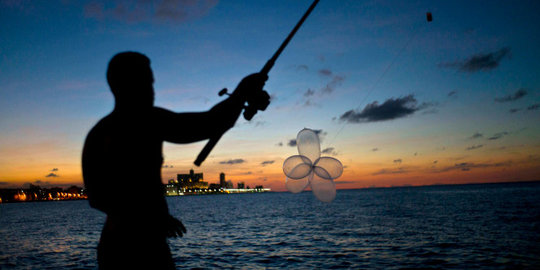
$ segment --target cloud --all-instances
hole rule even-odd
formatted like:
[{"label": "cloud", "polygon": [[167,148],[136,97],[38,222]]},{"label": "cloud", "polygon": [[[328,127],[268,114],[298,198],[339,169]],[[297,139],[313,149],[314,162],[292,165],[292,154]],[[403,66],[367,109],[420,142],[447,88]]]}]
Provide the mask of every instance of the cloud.
[{"label": "cloud", "polygon": [[253,174],[252,171],[247,171],[249,172],[245,172],[238,174],[241,175],[252,175]]},{"label": "cloud", "polygon": [[[345,79],[345,77],[340,75],[334,75],[332,71],[328,69],[320,69],[317,73],[325,78],[332,78],[326,84],[326,85],[319,90],[308,89],[304,92],[302,100],[297,103],[307,107],[310,106],[320,106],[318,101],[320,101],[323,95],[327,94],[331,94]],[[315,94],[319,94],[316,97]]]},{"label": "cloud", "polygon": [[540,104],[534,104],[528,107],[527,106],[527,110],[531,111],[540,109]]},{"label": "cloud", "polygon": [[303,106],[307,107],[312,106],[319,106],[318,104],[314,102],[310,99],[306,99],[304,103],[303,102]]},{"label": "cloud", "polygon": [[333,147],[329,147],[324,149],[321,151],[321,153],[326,154],[332,155],[335,156],[339,154],[335,151],[334,152],[335,148]]},{"label": "cloud", "polygon": [[173,168],[173,165],[162,165],[162,168]]},{"label": "cloud", "polygon": [[9,183],[10,182],[0,181],[0,186],[8,185]]},{"label": "cloud", "polygon": [[311,89],[307,89],[305,93],[304,92],[304,97],[309,97],[314,95],[315,93],[315,91]]},{"label": "cloud", "polygon": [[501,133],[497,133],[492,136],[487,139],[489,140],[497,140],[503,137],[504,136],[510,134],[507,132],[499,132]]},{"label": "cloud", "polygon": [[35,185],[43,185],[41,186],[46,185],[51,185],[51,183],[47,181],[37,180],[36,180],[32,183]]},{"label": "cloud", "polygon": [[105,11],[104,4],[96,1],[92,1],[84,6],[84,16],[88,18],[91,18],[99,20],[103,20],[105,17]]},{"label": "cloud", "polygon": [[510,166],[511,162],[509,160],[508,162],[492,163],[470,163],[468,162],[458,163],[452,166],[450,166],[434,171],[438,173],[458,170],[463,171],[470,171],[471,169],[480,168],[486,168],[497,167]]},{"label": "cloud", "polygon": [[433,164],[437,164],[438,162],[438,160],[435,160],[434,159]]},{"label": "cloud", "polygon": [[329,94],[333,92],[337,86],[341,85],[341,83],[345,80],[345,76],[335,75],[332,79],[326,86],[321,89],[323,95],[324,93]]},{"label": "cloud", "polygon": [[481,145],[474,145],[466,148],[466,150],[473,150],[478,149],[484,146],[485,145],[479,144]]},{"label": "cloud", "polygon": [[261,165],[264,166],[271,164],[272,164],[276,161],[272,160],[267,160],[269,161],[265,161],[261,162]]},{"label": "cloud", "polygon": [[372,175],[377,175],[394,174],[401,174],[408,173],[409,171],[402,167],[395,169],[390,169],[384,168],[380,170],[373,173]]},{"label": "cloud", "polygon": [[452,91],[448,93],[448,97],[456,96],[457,95],[457,91]]},{"label": "cloud", "polygon": [[210,9],[217,5],[218,1],[216,0],[201,0],[197,1],[187,0],[164,0],[157,6],[155,16],[164,20],[181,21],[185,21],[191,16],[199,17],[207,14]]},{"label": "cloud", "polygon": [[248,121],[244,122],[245,124],[246,125],[251,125],[256,127],[263,126],[264,126],[268,123],[265,121]]},{"label": "cloud", "polygon": [[339,117],[340,120],[350,123],[373,122],[390,120],[405,117],[425,108],[432,106],[432,104],[424,103],[417,107],[417,101],[413,95],[408,95],[408,96],[397,98],[391,98],[387,100],[382,104],[380,104],[376,101],[369,104],[360,112],[354,110],[350,110],[346,112]]},{"label": "cloud", "polygon": [[353,181],[335,181],[333,182],[337,185],[348,184],[354,184],[358,182]]},{"label": "cloud", "polygon": [[471,139],[475,139],[483,137],[483,134],[482,134],[478,132],[474,133],[471,137],[468,138]]},{"label": "cloud", "polygon": [[326,136],[327,134],[327,132],[326,132],[321,129],[315,130],[316,129],[312,130],[320,137]]},{"label": "cloud", "polygon": [[332,71],[331,71],[328,69],[321,69],[317,72],[321,75],[326,76],[330,76],[332,75]]},{"label": "cloud", "polygon": [[13,8],[21,10],[25,10],[34,9],[33,2],[32,0],[0,0],[0,6],[3,6],[9,8]]},{"label": "cloud", "polygon": [[525,89],[521,88],[514,93],[515,94],[505,96],[503,97],[493,99],[497,102],[509,102],[517,100],[527,95],[527,91]]},{"label": "cloud", "polygon": [[379,148],[374,148],[370,150],[374,152],[379,151]]},{"label": "cloud", "polygon": [[60,176],[54,173],[49,173],[49,174],[44,177],[58,177]]},{"label": "cloud", "polygon": [[521,110],[522,109],[515,108],[514,109],[510,109],[509,112],[511,113],[515,113]]},{"label": "cloud", "polygon": [[393,160],[393,163],[401,164],[402,163],[402,159],[400,158]]},{"label": "cloud", "polygon": [[288,146],[293,147],[297,146],[297,142],[296,139],[291,139],[287,144]]},{"label": "cloud", "polygon": [[223,161],[219,162],[219,164],[224,164],[229,165],[240,164],[246,162],[244,159],[229,159],[231,160]]},{"label": "cloud", "polygon": [[218,0],[201,0],[197,1],[191,0],[139,0],[135,1],[123,0],[108,1],[102,0],[93,0],[84,7],[84,13],[85,17],[99,20],[110,19],[131,23],[136,22],[183,22],[205,16],[211,9],[217,5]]},{"label": "cloud", "polygon": [[299,65],[297,66],[297,70],[305,70],[305,71],[309,70],[308,66],[304,64]]},{"label": "cloud", "polygon": [[303,106],[307,107],[312,106],[316,106],[317,104],[313,101],[313,97],[315,94],[315,90],[308,88],[304,94],[303,93],[303,97],[306,99],[303,102]]},{"label": "cloud", "polygon": [[283,146],[283,142],[278,142],[276,145],[280,147]]},{"label": "cloud", "polygon": [[54,172],[58,171],[58,168],[54,168],[49,171]]},{"label": "cloud", "polygon": [[511,51],[509,47],[505,47],[496,51],[484,54],[478,54],[474,55],[467,59],[463,61],[454,62],[450,63],[442,63],[438,66],[451,68],[455,68],[461,71],[466,72],[472,73],[480,71],[488,71],[494,69],[499,66],[500,62],[506,57],[510,56],[510,51]]}]

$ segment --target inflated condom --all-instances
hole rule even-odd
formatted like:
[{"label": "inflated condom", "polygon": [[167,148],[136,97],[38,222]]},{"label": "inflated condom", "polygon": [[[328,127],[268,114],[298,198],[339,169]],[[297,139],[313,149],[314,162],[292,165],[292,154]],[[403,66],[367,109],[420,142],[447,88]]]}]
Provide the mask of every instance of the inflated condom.
[{"label": "inflated condom", "polygon": [[286,186],[289,191],[293,193],[299,193],[310,185],[313,193],[318,200],[325,202],[332,202],[336,196],[336,190],[334,180],[342,175],[343,171],[343,166],[339,160],[331,157],[321,157],[320,144],[319,138],[316,132],[310,129],[305,128],[298,133],[296,141],[299,155],[294,155],[286,159],[283,164],[283,170],[286,176]]}]

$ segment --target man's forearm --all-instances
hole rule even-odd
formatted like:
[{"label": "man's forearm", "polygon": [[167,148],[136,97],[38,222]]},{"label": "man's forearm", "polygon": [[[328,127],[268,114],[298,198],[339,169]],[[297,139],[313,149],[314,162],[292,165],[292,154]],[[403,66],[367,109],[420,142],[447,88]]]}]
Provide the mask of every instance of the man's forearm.
[{"label": "man's forearm", "polygon": [[173,113],[160,108],[162,115],[157,117],[163,122],[165,133],[165,140],[176,143],[189,143],[208,139],[222,134],[234,126],[243,109],[244,101],[237,97],[230,97],[217,104],[208,111],[204,112],[190,113]]}]

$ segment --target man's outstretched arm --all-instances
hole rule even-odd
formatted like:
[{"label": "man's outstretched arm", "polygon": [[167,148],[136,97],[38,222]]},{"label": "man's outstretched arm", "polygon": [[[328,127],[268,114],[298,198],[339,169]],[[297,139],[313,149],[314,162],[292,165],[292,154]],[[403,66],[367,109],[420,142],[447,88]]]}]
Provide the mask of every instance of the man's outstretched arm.
[{"label": "man's outstretched arm", "polygon": [[238,118],[242,110],[242,104],[238,102],[234,102],[229,100],[225,100],[215,106],[211,110],[204,112],[176,113],[160,108],[156,108],[157,113],[161,123],[163,122],[164,140],[175,143],[189,143],[204,140],[225,132],[233,126]]},{"label": "man's outstretched arm", "polygon": [[264,83],[267,79],[267,75],[253,74],[243,79],[230,97],[223,101],[217,104],[211,109],[205,112],[176,113],[160,108],[156,108],[157,117],[165,125],[165,140],[174,143],[189,143],[207,139],[223,134],[234,125],[243,110],[246,97],[250,92],[263,87]]}]

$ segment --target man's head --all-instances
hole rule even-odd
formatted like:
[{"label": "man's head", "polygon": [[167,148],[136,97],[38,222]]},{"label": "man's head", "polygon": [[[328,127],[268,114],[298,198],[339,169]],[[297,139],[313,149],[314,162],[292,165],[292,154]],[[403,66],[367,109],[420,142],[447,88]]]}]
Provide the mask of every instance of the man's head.
[{"label": "man's head", "polygon": [[149,105],[153,107],[154,95],[153,84],[154,80],[150,64],[149,58],[142,54],[135,52],[123,52],[115,55],[109,62],[107,73],[107,80],[112,92],[115,97],[117,105],[120,103],[124,106],[145,107]]}]

